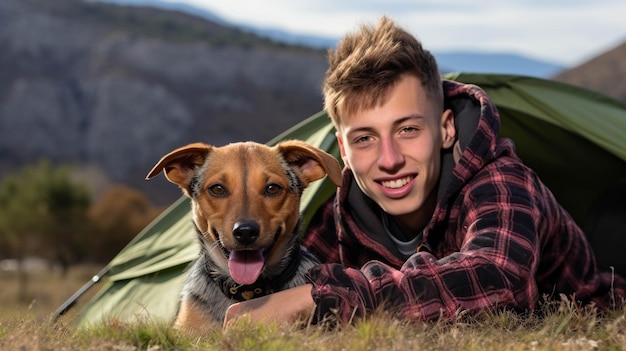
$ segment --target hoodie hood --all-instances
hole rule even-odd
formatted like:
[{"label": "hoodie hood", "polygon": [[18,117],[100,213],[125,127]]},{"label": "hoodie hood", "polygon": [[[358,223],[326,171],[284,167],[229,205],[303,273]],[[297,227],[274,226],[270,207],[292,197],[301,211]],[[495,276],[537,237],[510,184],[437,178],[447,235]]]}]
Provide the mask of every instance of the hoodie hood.
[{"label": "hoodie hood", "polygon": [[[457,140],[454,147],[442,153],[442,169],[438,193],[438,203],[429,225],[424,234],[424,240],[428,238],[428,233],[434,230],[435,225],[445,223],[448,216],[449,208],[465,184],[486,165],[498,158],[504,156],[518,158],[515,154],[514,145],[510,139],[499,137],[500,127],[500,116],[495,106],[484,91],[476,85],[460,83],[455,81],[443,80],[444,97],[444,108],[452,110],[455,117],[455,125],[457,132]],[[452,151],[457,148],[457,155]]]},{"label": "hoodie hood", "polygon": [[442,170],[437,202],[442,206],[460,190],[469,179],[487,164],[496,158],[505,154],[514,154],[512,141],[498,137],[500,130],[500,116],[495,106],[484,91],[479,86],[444,80],[443,83],[445,108],[452,110],[455,117],[455,125],[457,132],[457,141],[455,146],[459,154],[456,161],[453,152],[453,148],[442,153]]}]

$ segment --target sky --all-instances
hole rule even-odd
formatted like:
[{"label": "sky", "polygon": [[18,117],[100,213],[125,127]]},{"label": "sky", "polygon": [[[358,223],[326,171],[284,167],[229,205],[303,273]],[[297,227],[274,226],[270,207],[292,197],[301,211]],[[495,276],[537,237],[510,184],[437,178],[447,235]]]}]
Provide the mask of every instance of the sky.
[{"label": "sky", "polygon": [[460,51],[507,52],[570,66],[580,64],[626,41],[626,0],[484,0],[480,1],[458,0],[228,0],[163,0],[167,2],[188,4],[208,10],[230,22],[285,30],[290,32],[339,38],[344,34],[355,30],[361,23],[374,23],[382,14],[386,15],[420,39],[426,48],[434,52]]}]

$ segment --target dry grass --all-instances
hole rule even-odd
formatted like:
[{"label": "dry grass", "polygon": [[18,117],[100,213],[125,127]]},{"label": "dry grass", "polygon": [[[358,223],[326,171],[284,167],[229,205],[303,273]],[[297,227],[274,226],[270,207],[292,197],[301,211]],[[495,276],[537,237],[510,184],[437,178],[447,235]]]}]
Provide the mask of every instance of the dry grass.
[{"label": "dry grass", "polygon": [[[42,318],[47,317],[63,302],[99,271],[100,267],[85,265],[71,268],[64,276],[59,268],[51,267],[46,269],[42,267],[36,268],[28,273],[25,295],[19,297],[18,290],[18,274],[14,271],[0,271],[0,280],[1,284],[0,293],[0,322],[8,317],[15,315],[24,317],[28,316],[36,318]],[[86,301],[96,291],[89,291],[82,300]]]},{"label": "dry grass", "polygon": [[501,312],[469,318],[462,317],[452,322],[424,323],[411,323],[395,320],[381,313],[362,321],[328,330],[313,326],[291,326],[278,324],[262,325],[242,321],[226,332],[216,330],[200,338],[182,334],[161,323],[127,324],[113,321],[87,329],[78,328],[71,323],[71,315],[53,324],[49,316],[55,308],[89,278],[94,270],[73,270],[64,280],[56,274],[40,274],[31,278],[29,291],[33,300],[29,303],[21,303],[10,294],[15,285],[10,274],[0,273],[2,288],[0,292],[0,350],[207,350],[390,350],[575,350],[626,349],[626,310],[599,316],[591,309],[582,309],[565,302],[546,304],[542,308],[543,318],[536,315],[520,316],[511,312]]}]

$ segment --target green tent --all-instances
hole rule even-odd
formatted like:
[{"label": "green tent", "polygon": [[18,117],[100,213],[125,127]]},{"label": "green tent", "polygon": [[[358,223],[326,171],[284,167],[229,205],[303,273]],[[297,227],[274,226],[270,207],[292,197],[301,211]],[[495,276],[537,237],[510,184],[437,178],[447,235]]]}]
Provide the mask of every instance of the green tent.
[{"label": "green tent", "polygon": [[[535,78],[509,75],[467,74],[448,74],[444,78],[478,85],[485,90],[499,109],[502,122],[501,135],[514,139],[519,156],[532,167],[552,190],[561,203],[584,229],[591,205],[613,185],[626,179],[626,104],[593,92],[561,83]],[[106,268],[57,311],[60,316],[84,290],[93,284],[104,274],[108,273],[104,285],[79,313],[79,323],[86,325],[112,317],[124,321],[137,320],[171,320],[176,312],[179,295],[185,277],[184,270],[198,256],[199,246],[192,224],[189,201],[182,197],[145,229],[114,258]],[[339,152],[334,135],[334,129],[323,111],[298,124],[268,143],[273,144],[283,139],[292,138],[305,140],[337,156]],[[325,179],[312,184],[304,193],[301,210],[305,225],[316,208],[333,193],[335,188]]]}]

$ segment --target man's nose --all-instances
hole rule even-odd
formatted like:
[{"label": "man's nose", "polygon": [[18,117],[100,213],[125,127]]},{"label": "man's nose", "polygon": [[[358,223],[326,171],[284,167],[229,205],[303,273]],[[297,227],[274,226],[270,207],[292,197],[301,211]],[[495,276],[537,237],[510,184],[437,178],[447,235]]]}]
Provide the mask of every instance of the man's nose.
[{"label": "man's nose", "polygon": [[389,171],[393,171],[402,166],[404,161],[404,157],[401,152],[394,140],[390,138],[382,138],[381,141],[381,145],[379,157],[378,164],[380,168]]}]

